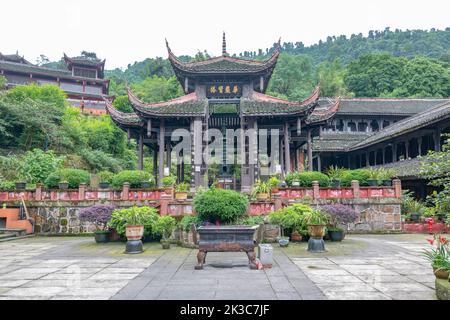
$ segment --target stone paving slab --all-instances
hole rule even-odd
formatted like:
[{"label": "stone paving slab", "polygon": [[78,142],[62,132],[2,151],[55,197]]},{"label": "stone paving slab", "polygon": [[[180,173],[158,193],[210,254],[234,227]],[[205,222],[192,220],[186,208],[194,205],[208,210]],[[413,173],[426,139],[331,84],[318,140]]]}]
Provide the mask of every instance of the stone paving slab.
[{"label": "stone paving slab", "polygon": [[143,299],[175,299],[206,300],[219,299],[242,300],[254,299],[269,300],[275,299],[302,300],[342,299],[347,300],[383,299],[436,299],[434,288],[434,276],[428,262],[422,257],[422,251],[427,247],[426,236],[414,235],[350,235],[340,244],[326,243],[332,250],[323,254],[306,253],[306,243],[290,245],[288,249],[281,249],[274,245],[274,268],[262,270],[249,270],[247,256],[242,253],[208,253],[204,270],[193,270],[196,263],[196,250],[181,248],[174,246],[169,250],[161,250],[159,244],[146,244],[146,253],[131,256],[123,254],[123,243],[103,245],[95,245],[92,238],[29,238],[0,244],[0,300],[13,299],[68,300]]}]

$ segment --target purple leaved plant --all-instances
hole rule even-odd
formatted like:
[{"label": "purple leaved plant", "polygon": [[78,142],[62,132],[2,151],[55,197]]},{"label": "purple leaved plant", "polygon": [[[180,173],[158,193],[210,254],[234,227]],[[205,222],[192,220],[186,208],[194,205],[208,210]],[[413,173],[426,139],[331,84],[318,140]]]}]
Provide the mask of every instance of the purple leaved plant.
[{"label": "purple leaved plant", "polygon": [[106,231],[107,225],[111,218],[112,211],[116,209],[114,205],[107,205],[97,204],[99,205],[94,205],[81,210],[79,214],[79,219],[84,222],[89,222],[95,225],[98,230]]},{"label": "purple leaved plant", "polygon": [[339,225],[346,225],[355,222],[359,217],[359,213],[353,209],[349,206],[341,204],[333,204],[329,205],[325,205],[320,208],[326,214],[330,216],[331,223],[335,228]]}]

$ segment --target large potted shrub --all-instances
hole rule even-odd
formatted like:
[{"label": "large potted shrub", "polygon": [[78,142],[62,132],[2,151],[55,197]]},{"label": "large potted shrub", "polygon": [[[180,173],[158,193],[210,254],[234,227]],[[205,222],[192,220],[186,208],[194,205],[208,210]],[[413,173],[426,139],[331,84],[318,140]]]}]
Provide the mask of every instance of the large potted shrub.
[{"label": "large potted shrub", "polygon": [[115,209],[115,206],[109,205],[97,204],[80,210],[79,217],[80,221],[92,223],[95,226],[96,230],[94,233],[95,241],[98,243],[105,243],[109,241],[110,232],[108,229],[108,222],[110,221],[112,213]]},{"label": "large potted shrub", "polygon": [[383,186],[392,186],[392,178],[396,176],[397,174],[395,170],[393,169],[378,168],[378,178]]},{"label": "large potted shrub", "polygon": [[327,174],[330,180],[330,186],[334,188],[338,188],[341,186],[341,182],[343,175],[347,170],[348,169],[341,168],[337,166],[330,166],[327,170],[326,174]]},{"label": "large potted shrub", "polygon": [[[77,189],[81,183],[89,184],[90,180],[90,176],[89,172],[79,169],[75,169],[60,169],[50,174],[45,181],[46,188],[52,189],[59,188],[59,187],[71,189]],[[60,183],[64,183],[64,185],[59,185]]]},{"label": "large potted shrub", "polygon": [[149,173],[145,171],[141,170],[124,170],[114,176],[112,182],[112,186],[115,188],[122,188],[123,184],[126,182],[130,184],[130,188],[142,188],[143,182],[147,182],[154,183],[154,177]]},{"label": "large potted shrub", "polygon": [[176,220],[173,217],[169,216],[162,216],[164,217],[159,217],[155,225],[155,232],[161,235],[162,239],[161,240],[162,248],[165,249],[170,249],[170,243],[169,239],[172,233],[175,229],[177,224]]},{"label": "large potted shrub", "polygon": [[99,178],[99,188],[101,189],[105,189],[109,188],[110,184],[111,184],[114,177],[114,175],[112,172],[108,171],[102,171],[97,174],[97,175]]},{"label": "large potted shrub", "polygon": [[194,209],[197,213],[201,221],[206,221],[211,223],[226,224],[232,223],[245,214],[249,205],[248,198],[244,195],[235,191],[216,188],[211,188],[205,191],[198,191],[194,199]]},{"label": "large potted shrub", "polygon": [[325,234],[325,230],[328,222],[328,216],[323,213],[319,210],[313,210],[311,211],[305,212],[304,217],[304,223],[307,225],[309,234],[311,238],[318,239],[322,239]]},{"label": "large potted shrub", "polygon": [[379,180],[379,171],[376,169],[368,169],[368,172],[369,174],[367,182],[369,186],[378,186]]},{"label": "large potted shrub", "polygon": [[314,211],[310,206],[303,204],[294,204],[287,207],[278,210],[269,214],[269,223],[279,225],[281,229],[281,236],[283,239],[286,234],[286,230],[290,233],[288,239],[290,238],[293,241],[301,241],[303,231],[306,230],[306,224],[304,223],[304,219],[305,213]]},{"label": "large potted shrub", "polygon": [[341,204],[333,204],[329,205],[325,205],[321,207],[322,211],[329,216],[329,221],[328,234],[331,241],[341,241],[344,239],[345,235],[344,229],[340,227],[340,226],[355,222],[359,217],[359,213],[357,212],[349,206]]},{"label": "large potted shrub", "polygon": [[190,188],[190,184],[186,182],[183,182],[176,185],[175,190],[175,198],[178,200],[183,200],[187,199],[189,190]]},{"label": "large potted shrub", "polygon": [[259,200],[266,200],[269,198],[270,194],[270,186],[265,182],[260,180],[256,180],[255,184],[254,184],[252,192],[252,196]]},{"label": "large potted shrub", "polygon": [[279,192],[280,183],[281,183],[280,179],[276,176],[273,176],[268,179],[267,183],[270,189],[270,193],[273,194],[275,194]]},{"label": "large potted shrub", "polygon": [[170,176],[167,176],[162,179],[162,183],[164,188],[164,192],[169,195],[172,195],[173,191],[173,188],[176,182],[176,177],[172,175],[168,175]]}]

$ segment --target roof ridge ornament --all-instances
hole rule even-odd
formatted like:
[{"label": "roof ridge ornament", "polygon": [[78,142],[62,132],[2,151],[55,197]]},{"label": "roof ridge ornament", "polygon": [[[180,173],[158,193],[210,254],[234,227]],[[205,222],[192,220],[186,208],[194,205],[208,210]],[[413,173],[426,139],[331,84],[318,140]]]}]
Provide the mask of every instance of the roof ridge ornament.
[{"label": "roof ridge ornament", "polygon": [[223,34],[222,49],[222,56],[224,57],[228,56],[228,54],[226,50],[226,36],[224,31],[223,30]]}]

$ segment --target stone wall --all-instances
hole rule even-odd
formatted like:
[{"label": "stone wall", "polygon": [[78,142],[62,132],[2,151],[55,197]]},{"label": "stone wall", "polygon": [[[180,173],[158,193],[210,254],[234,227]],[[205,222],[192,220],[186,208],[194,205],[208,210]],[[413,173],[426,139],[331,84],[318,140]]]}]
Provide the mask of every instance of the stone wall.
[{"label": "stone wall", "polygon": [[[20,193],[14,192],[0,193],[0,201],[8,205],[20,205],[21,196],[26,201],[30,214],[35,219],[35,233],[75,234],[94,231],[94,226],[79,222],[79,213],[81,209],[98,203],[107,204],[112,204],[119,208],[124,207],[149,205],[158,208],[161,215],[181,216],[194,214],[192,200],[175,200],[172,194],[165,193],[161,190],[130,190],[128,184],[124,184],[122,191],[107,191],[89,190],[83,184],[78,191],[45,191],[40,187],[33,191]],[[351,206],[361,214],[360,221],[349,226],[349,232],[361,232],[398,231],[402,230],[400,206],[401,198],[401,185],[399,180],[394,180],[394,185],[390,187],[359,187],[358,181],[352,181],[352,187],[336,189],[326,188],[319,188],[318,183],[313,183],[313,189],[285,189],[276,194],[269,200],[251,202],[248,212],[249,215],[266,215],[285,206],[299,202],[309,204],[313,206],[335,203],[340,203]]]}]

